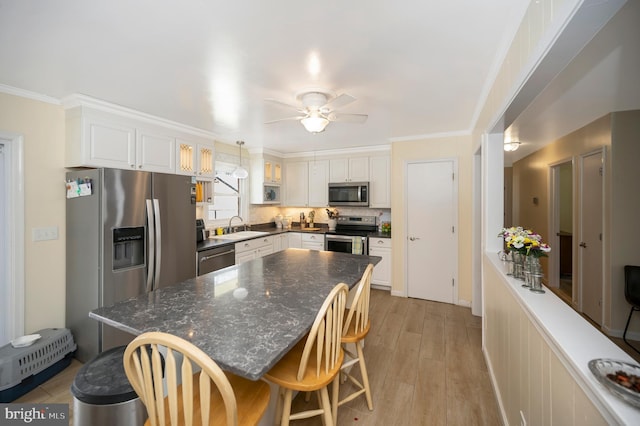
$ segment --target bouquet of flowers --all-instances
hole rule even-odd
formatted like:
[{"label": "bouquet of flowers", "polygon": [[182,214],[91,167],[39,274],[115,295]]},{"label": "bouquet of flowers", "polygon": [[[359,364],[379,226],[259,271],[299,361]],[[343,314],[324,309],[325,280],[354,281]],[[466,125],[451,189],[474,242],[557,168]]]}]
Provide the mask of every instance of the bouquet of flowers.
[{"label": "bouquet of flowers", "polygon": [[542,241],[542,237],[530,230],[525,229],[521,227],[513,227],[509,228],[503,228],[498,236],[504,239],[507,250],[520,253],[527,256],[541,257],[545,257],[551,249],[550,246]]},{"label": "bouquet of flowers", "polygon": [[325,209],[327,213],[329,219],[337,219],[337,218],[339,214],[337,209],[332,209],[334,210],[329,209]]}]

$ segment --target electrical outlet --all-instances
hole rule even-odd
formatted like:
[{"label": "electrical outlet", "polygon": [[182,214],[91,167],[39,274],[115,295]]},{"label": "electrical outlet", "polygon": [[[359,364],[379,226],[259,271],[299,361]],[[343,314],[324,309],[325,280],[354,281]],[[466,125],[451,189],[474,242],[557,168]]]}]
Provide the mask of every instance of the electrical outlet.
[{"label": "electrical outlet", "polygon": [[58,226],[53,226],[55,227],[50,227],[32,228],[32,241],[58,240]]},{"label": "electrical outlet", "polygon": [[520,409],[520,416],[521,420],[520,422],[520,426],[527,426],[527,423],[523,412]]}]

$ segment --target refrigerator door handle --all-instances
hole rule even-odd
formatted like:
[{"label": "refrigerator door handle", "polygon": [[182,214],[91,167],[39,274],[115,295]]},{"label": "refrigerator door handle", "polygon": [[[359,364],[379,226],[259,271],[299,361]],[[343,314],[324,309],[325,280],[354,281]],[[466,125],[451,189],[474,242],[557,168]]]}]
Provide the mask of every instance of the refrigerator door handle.
[{"label": "refrigerator door handle", "polygon": [[155,226],[154,221],[155,215],[153,215],[153,207],[151,199],[146,199],[146,213],[148,228],[148,245],[147,249],[148,255],[148,266],[146,288],[147,293],[153,289],[153,280],[155,268]]},{"label": "refrigerator door handle", "polygon": [[160,281],[160,271],[161,259],[162,255],[161,250],[162,245],[161,242],[162,238],[162,234],[160,212],[160,208],[158,199],[153,199],[154,213],[154,217],[156,232],[156,257],[155,276],[153,286],[153,290],[157,289]]}]

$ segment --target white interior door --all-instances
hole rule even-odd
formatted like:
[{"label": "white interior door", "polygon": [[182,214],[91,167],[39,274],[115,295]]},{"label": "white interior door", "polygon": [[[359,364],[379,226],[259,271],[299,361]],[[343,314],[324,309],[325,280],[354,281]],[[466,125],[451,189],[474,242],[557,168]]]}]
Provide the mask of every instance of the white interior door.
[{"label": "white interior door", "polygon": [[455,164],[453,160],[413,163],[407,164],[407,240],[406,244],[407,262],[407,284],[408,296],[417,298],[449,303],[455,303],[456,287],[457,253],[456,227],[457,217],[457,195],[455,175]]},{"label": "white interior door", "polygon": [[601,151],[586,155],[581,158],[581,203],[580,210],[581,218],[579,250],[580,264],[580,275],[582,298],[582,312],[598,324],[602,324],[603,272],[603,257],[602,240],[603,218],[603,180],[604,170],[603,155]]},{"label": "white interior door", "polygon": [[4,345],[10,341],[10,331],[8,326],[10,319],[8,316],[11,311],[6,304],[11,302],[9,291],[9,286],[7,276],[7,266],[6,262],[7,240],[6,231],[9,225],[6,219],[6,208],[7,204],[4,153],[4,145],[0,139],[0,232],[0,300],[3,301],[0,305],[2,314],[0,314],[0,347]]}]

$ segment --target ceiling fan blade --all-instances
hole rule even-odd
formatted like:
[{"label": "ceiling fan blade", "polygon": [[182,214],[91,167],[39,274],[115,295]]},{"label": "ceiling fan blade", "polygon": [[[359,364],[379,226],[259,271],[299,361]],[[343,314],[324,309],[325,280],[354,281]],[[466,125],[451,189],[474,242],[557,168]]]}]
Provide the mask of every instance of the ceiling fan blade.
[{"label": "ceiling fan blade", "polygon": [[283,106],[294,109],[301,112],[305,110],[303,108],[301,105],[297,105],[292,103],[290,103],[276,99],[270,98],[266,98],[265,101]]},{"label": "ceiling fan blade", "polygon": [[330,101],[324,105],[321,109],[335,110],[345,106],[357,100],[356,98],[350,95],[343,93]]},{"label": "ceiling fan blade", "polygon": [[283,121],[287,121],[300,120],[304,118],[305,118],[304,114],[303,116],[295,116],[277,119],[269,121],[267,121],[263,124],[270,124]]},{"label": "ceiling fan blade", "polygon": [[331,112],[327,117],[329,121],[336,122],[358,123],[362,123],[366,122],[368,118],[368,114],[344,114]]}]

